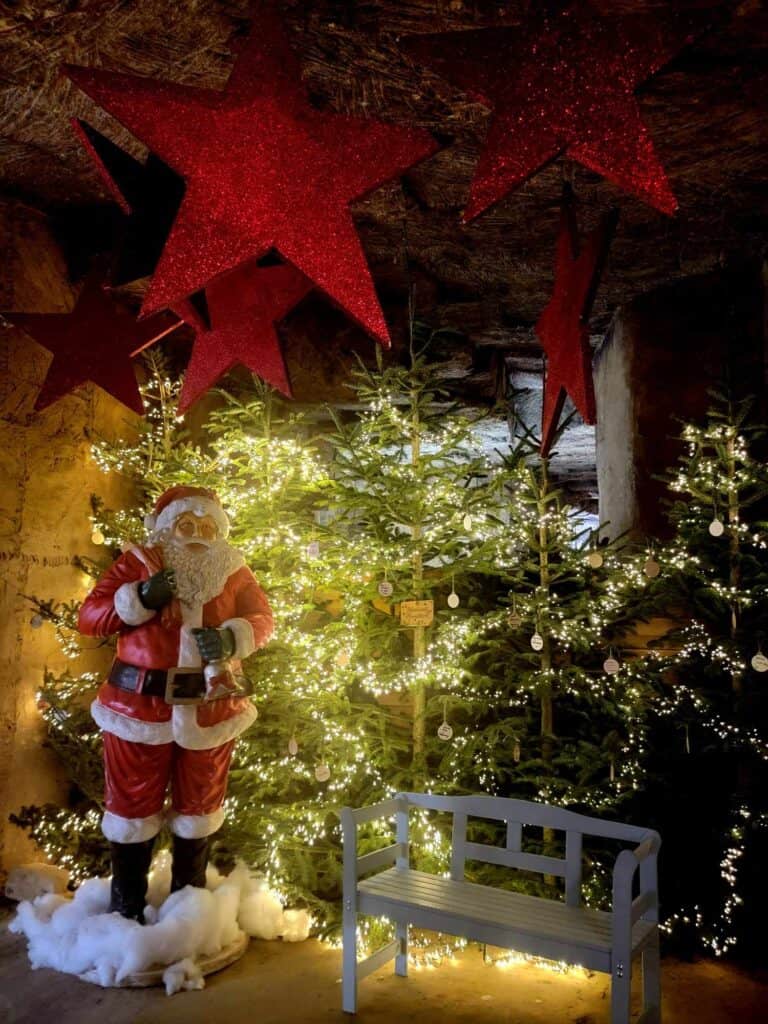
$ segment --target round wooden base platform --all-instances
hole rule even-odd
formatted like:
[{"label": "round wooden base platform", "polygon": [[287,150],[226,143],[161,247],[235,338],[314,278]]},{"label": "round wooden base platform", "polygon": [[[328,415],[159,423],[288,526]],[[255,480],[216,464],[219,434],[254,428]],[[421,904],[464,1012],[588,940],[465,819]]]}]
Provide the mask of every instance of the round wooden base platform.
[{"label": "round wooden base platform", "polygon": [[[246,934],[242,934],[239,938],[212,956],[199,958],[195,961],[202,975],[206,976],[222,970],[238,960],[244,955],[250,939]],[[162,965],[128,976],[120,982],[116,983],[115,987],[147,987],[164,985],[163,974],[171,964]]]}]

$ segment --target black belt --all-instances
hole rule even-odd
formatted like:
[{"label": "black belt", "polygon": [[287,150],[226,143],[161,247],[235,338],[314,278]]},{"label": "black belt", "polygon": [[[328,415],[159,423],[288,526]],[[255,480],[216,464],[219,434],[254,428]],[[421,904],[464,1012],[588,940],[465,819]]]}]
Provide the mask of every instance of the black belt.
[{"label": "black belt", "polygon": [[[108,677],[108,682],[123,690],[140,693],[144,695],[166,697],[169,670],[150,669],[132,665],[115,658]],[[205,693],[205,682],[202,672],[192,669],[188,671],[173,669],[175,686],[183,683],[184,696],[201,699]]]}]

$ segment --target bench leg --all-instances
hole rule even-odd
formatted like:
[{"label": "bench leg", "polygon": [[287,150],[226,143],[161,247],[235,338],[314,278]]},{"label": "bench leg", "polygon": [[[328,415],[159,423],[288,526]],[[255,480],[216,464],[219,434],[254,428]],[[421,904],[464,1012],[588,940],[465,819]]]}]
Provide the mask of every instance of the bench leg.
[{"label": "bench leg", "polygon": [[357,1013],[357,916],[354,910],[349,910],[345,908],[343,916],[343,928],[342,941],[343,945],[342,958],[342,1001],[343,1011],[351,1014]]},{"label": "bench leg", "polygon": [[631,954],[614,966],[611,982],[611,1024],[630,1024],[631,1000]]},{"label": "bench leg", "polygon": [[648,1019],[654,1020],[657,1024],[661,1024],[660,964],[659,959],[659,940],[657,935],[655,939],[651,941],[643,948],[641,956],[642,960],[643,1008],[644,1013],[655,1010],[655,1014],[650,1013]]},{"label": "bench leg", "polygon": [[400,944],[400,951],[395,958],[395,974],[403,977],[407,977],[408,953],[408,923],[404,924],[396,924],[396,938]]}]

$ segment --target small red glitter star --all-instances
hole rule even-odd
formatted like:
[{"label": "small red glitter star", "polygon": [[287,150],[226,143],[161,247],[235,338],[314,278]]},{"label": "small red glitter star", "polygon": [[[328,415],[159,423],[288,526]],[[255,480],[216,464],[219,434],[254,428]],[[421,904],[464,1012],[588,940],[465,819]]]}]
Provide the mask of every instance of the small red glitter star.
[{"label": "small red glitter star", "polygon": [[592,374],[588,319],[603,269],[617,220],[615,210],[608,214],[580,247],[574,212],[574,200],[570,188],[565,186],[556,252],[555,283],[551,299],[538,321],[535,328],[547,356],[542,412],[541,455],[547,457],[554,441],[566,394],[570,396],[586,424],[596,423],[596,407]]},{"label": "small red glitter star", "polygon": [[526,180],[561,152],[664,212],[672,214],[678,206],[641,115],[634,90],[668,61],[695,33],[638,14],[610,20],[599,17],[586,0],[576,0],[550,18],[544,14],[531,18],[519,27],[497,27],[416,37],[402,42],[405,49],[494,111],[487,137],[478,162],[464,219],[471,220]]},{"label": "small red glitter star", "polygon": [[205,323],[188,301],[174,309],[197,330],[190,362],[185,373],[178,411],[184,412],[221,377],[238,364],[244,366],[289,397],[291,390],[275,325],[312,289],[311,283],[291,265],[262,267],[250,262],[211,282],[205,289],[211,328],[206,329]]},{"label": "small red glitter star", "polygon": [[309,103],[301,79],[301,69],[273,3],[266,3],[242,46],[224,91],[207,90],[115,73],[68,67],[67,74],[83,90],[122,123],[186,181],[186,193],[144,302],[144,314],[181,301],[220,274],[275,249],[325,292],[355,320],[384,344],[389,344],[389,334],[348,205],[435,151],[437,145],[426,131],[318,110]]},{"label": "small red glitter star", "polygon": [[3,313],[4,318],[33,338],[54,355],[35,405],[35,410],[41,410],[88,381],[95,383],[135,412],[142,414],[143,405],[130,359],[179,326],[179,322],[165,313],[140,323],[128,312],[113,301],[103,287],[103,273],[97,270],[88,275],[71,312],[61,314]]}]

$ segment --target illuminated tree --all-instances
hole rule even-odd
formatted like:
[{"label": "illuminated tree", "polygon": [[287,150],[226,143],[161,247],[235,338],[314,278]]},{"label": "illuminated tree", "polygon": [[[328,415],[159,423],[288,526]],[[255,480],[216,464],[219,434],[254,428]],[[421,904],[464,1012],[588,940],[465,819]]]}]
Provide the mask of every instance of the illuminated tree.
[{"label": "illuminated tree", "polygon": [[[768,490],[764,428],[753,423],[751,403],[717,395],[703,425],[687,424],[683,430],[684,452],[668,483],[676,498],[670,511],[675,537],[658,553],[663,570],[656,587],[660,605],[673,608],[687,621],[675,637],[677,651],[658,662],[666,669],[666,684],[655,708],[659,716],[653,743],[655,775],[668,783],[652,788],[649,803],[665,836],[667,870],[677,879],[672,902],[678,909],[669,919],[680,936],[720,954],[735,946],[740,936],[762,939],[762,922],[767,906],[756,867],[768,852],[765,829],[768,824],[768,661],[762,651],[768,651],[768,523],[764,520]],[[694,871],[689,866],[690,836],[703,830],[705,838],[698,845]]]},{"label": "illuminated tree", "polygon": [[[276,621],[274,640],[245,664],[260,720],[237,742],[227,805],[227,824],[217,836],[216,857],[241,856],[293,900],[302,899],[325,921],[334,916],[340,885],[339,805],[373,801],[403,786],[431,784],[444,742],[426,731],[430,699],[455,679],[465,634],[460,626],[471,592],[462,585],[470,569],[482,573],[488,538],[499,525],[490,508],[499,486],[469,427],[429,386],[429,370],[419,362],[409,370],[361,371],[356,383],[363,414],[322,440],[317,422],[295,414],[265,386],[245,398],[226,397],[209,418],[200,444],[192,444],[174,410],[178,386],[157,372],[146,390],[148,421],[135,446],[95,445],[94,456],[105,471],[124,473],[136,482],[139,498],[134,509],[109,511],[94,497],[93,536],[105,544],[104,566],[83,562],[96,576],[124,544],[143,541],[143,513],[167,485],[192,482],[215,488],[232,518],[232,543],[241,550],[270,598]],[[26,809],[18,817],[56,860],[70,864],[80,876],[105,867],[96,806],[100,797],[99,737],[87,714],[87,695],[96,682],[93,676],[48,678],[41,694],[41,709],[82,797],[75,809]],[[430,626],[404,627],[395,613],[405,598],[436,601],[435,623]],[[67,609],[71,649],[78,650],[70,631],[78,608]],[[462,592],[462,608],[451,608],[453,587]]]}]

